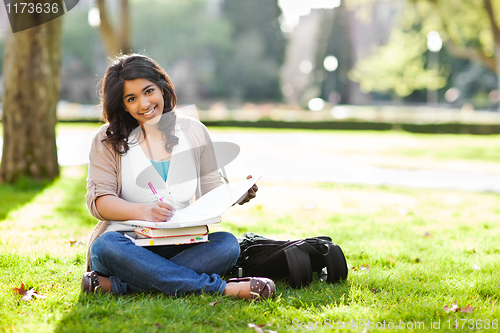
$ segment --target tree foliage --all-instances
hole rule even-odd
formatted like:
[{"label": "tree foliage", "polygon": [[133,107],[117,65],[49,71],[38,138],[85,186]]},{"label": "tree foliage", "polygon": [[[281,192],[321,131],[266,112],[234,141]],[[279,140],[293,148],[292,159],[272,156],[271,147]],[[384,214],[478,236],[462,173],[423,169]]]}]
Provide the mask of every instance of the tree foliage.
[{"label": "tree foliage", "polygon": [[[454,0],[409,0],[399,22],[393,32],[388,44],[380,47],[373,56],[358,62],[350,77],[361,84],[362,88],[368,91],[393,91],[400,96],[406,96],[414,90],[439,88],[444,86],[449,70],[443,66],[438,72],[427,69],[429,52],[426,47],[426,36],[431,31],[438,31],[444,42],[446,52],[455,57],[477,61],[500,76],[500,31],[498,27],[500,20],[500,5],[499,1],[481,0],[458,1]],[[372,0],[349,0],[351,8],[361,5],[368,7],[376,2]]]},{"label": "tree foliage", "polygon": [[231,26],[227,20],[207,14],[207,2],[203,0],[149,0],[146,7],[143,0],[134,0],[131,4],[132,11],[131,15],[133,31],[132,38],[134,49],[140,52],[145,51],[148,55],[162,64],[170,64],[182,58],[187,58],[199,60],[208,57],[213,49],[226,49],[230,47]]},{"label": "tree foliage", "polygon": [[[130,40],[132,51],[148,55],[160,63],[170,74],[177,73],[181,62],[188,61],[192,67],[188,74],[192,80],[197,86],[201,98],[239,98],[245,100],[281,99],[280,78],[280,71],[284,56],[285,41],[280,30],[278,19],[281,12],[275,0],[261,0],[249,2],[234,0],[225,1],[219,13],[210,12],[207,0],[151,0],[146,3],[142,0],[129,0],[130,20]],[[79,69],[77,74],[81,84],[94,95],[95,86],[105,67],[106,48],[97,35],[99,30],[91,28],[87,22],[88,7],[79,5],[73,9],[64,23],[62,52],[65,77],[66,83],[75,77],[74,67]],[[110,26],[117,27],[120,19],[120,1],[105,1]],[[67,89],[73,89],[77,84],[66,84]]]},{"label": "tree foliage", "polygon": [[385,92],[392,91],[399,96],[406,97],[416,90],[427,89],[435,90],[443,87],[446,83],[446,75],[448,74],[444,66],[439,70],[425,68],[426,61],[424,55],[426,51],[426,41],[422,38],[420,33],[411,31],[407,32],[395,30],[392,34],[389,43],[378,48],[377,52],[365,59],[360,60],[350,73],[349,77],[354,81],[360,83],[361,88],[365,91]]},{"label": "tree foliage", "polygon": [[424,33],[435,30],[441,34],[446,46],[452,55],[459,57],[478,61],[482,63],[493,71],[497,71],[497,61],[495,57],[495,48],[500,48],[500,35],[494,36],[500,33],[498,23],[500,20],[500,4],[498,1],[480,0],[456,1],[454,0],[411,0],[410,3],[414,6],[415,10],[411,19],[420,18]]}]

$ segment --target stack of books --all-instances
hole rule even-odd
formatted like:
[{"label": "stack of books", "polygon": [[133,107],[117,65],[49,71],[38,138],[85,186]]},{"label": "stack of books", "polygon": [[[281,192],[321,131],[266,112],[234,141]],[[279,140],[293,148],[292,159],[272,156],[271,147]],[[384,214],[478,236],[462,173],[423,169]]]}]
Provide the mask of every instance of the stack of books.
[{"label": "stack of books", "polygon": [[209,230],[207,225],[201,225],[192,227],[164,229],[145,227],[136,227],[133,235],[129,234],[128,236],[133,239],[136,245],[141,246],[175,245],[186,244],[191,244],[203,242],[208,242],[208,234]]}]

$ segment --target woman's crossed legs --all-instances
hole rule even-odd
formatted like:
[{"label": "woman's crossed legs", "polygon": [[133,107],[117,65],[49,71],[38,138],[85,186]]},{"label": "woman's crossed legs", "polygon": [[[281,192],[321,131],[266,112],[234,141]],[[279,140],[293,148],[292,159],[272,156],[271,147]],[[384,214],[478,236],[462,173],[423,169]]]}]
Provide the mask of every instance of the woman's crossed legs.
[{"label": "woman's crossed legs", "polygon": [[[186,245],[161,246],[144,248],[136,245],[128,238],[117,232],[107,232],[96,239],[91,248],[91,261],[92,269],[108,277],[112,292],[119,294],[157,290],[169,295],[180,295],[190,292],[217,292],[223,294],[227,283],[219,277],[237,262],[240,250],[237,239],[231,234],[226,232],[217,232],[209,234],[209,242]],[[100,277],[102,290],[106,291],[106,279]]]}]

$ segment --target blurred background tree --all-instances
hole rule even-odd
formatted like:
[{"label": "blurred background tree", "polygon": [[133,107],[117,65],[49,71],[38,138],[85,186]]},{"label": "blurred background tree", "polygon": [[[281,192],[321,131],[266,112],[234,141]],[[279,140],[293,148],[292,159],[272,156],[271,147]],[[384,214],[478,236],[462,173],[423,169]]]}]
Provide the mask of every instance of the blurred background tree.
[{"label": "blurred background tree", "polygon": [[[64,23],[62,51],[62,82],[61,99],[86,104],[97,104],[96,86],[107,65],[110,54],[132,51],[147,54],[164,66],[175,84],[180,104],[195,103],[204,109],[221,100],[237,108],[246,102],[284,102],[293,107],[306,107],[311,98],[320,97],[333,103],[356,104],[425,103],[429,96],[426,91],[439,92],[439,101],[444,102],[445,92],[452,88],[460,90],[459,99],[449,105],[459,106],[470,102],[477,108],[489,108],[491,92],[498,87],[494,33],[500,4],[484,0],[457,2],[450,0],[342,0],[339,8],[327,9],[303,2],[290,0],[151,0],[146,4],[140,0],[81,0]],[[295,27],[283,29],[285,1],[304,7]],[[432,31],[439,32],[445,46],[438,52],[430,52],[426,46],[427,34]],[[100,24],[94,28],[89,23],[89,13],[100,6],[105,9]],[[334,56],[338,65],[335,70],[326,70],[323,60]],[[111,28],[113,38],[101,38],[106,25]],[[124,37],[128,29],[129,42],[116,42]],[[0,51],[5,48],[5,39],[0,37]],[[109,47],[109,39],[122,46]],[[128,20],[123,10],[128,6]]]},{"label": "blurred background tree", "polygon": [[[345,103],[351,99],[351,93],[348,87],[349,82],[348,73],[354,64],[354,50],[350,39],[351,33],[351,28],[349,22],[349,17],[345,2],[343,2],[339,7],[334,10],[332,20],[325,30],[326,34],[326,38],[325,47],[323,52],[318,52],[316,56],[316,71],[321,70],[324,76],[321,87],[321,94],[322,98],[334,103]],[[337,61],[337,69],[324,72],[324,59],[329,56],[334,56]],[[335,94],[331,95],[331,91],[337,91],[339,95]]]},{"label": "blurred background tree", "polygon": [[[154,0],[145,7],[143,1],[137,0],[132,2],[133,41],[134,49],[151,57],[164,66],[175,85],[179,103],[195,103],[208,97],[216,69],[214,55],[217,50],[226,50],[232,48],[231,41],[232,28],[227,19],[223,17],[217,8],[211,10],[206,0]],[[154,12],[150,8],[155,8]]]},{"label": "blurred background tree", "polygon": [[284,60],[285,40],[279,25],[279,19],[281,12],[276,0],[232,0],[223,2],[222,9],[222,15],[226,18],[233,29],[231,37],[231,47],[217,50],[215,56],[216,68],[210,90],[214,97],[227,97],[242,100],[252,100],[256,101],[281,99],[280,70]]},{"label": "blurred background tree", "polygon": [[[129,0],[131,34],[130,43],[132,51],[148,55],[164,66],[175,84],[180,103],[199,103],[207,99],[223,98],[239,100],[272,100],[277,101],[281,100],[280,70],[284,56],[285,40],[279,27],[278,19],[281,13],[275,0],[260,0],[250,3],[238,0],[222,2],[211,0],[151,0],[146,7],[141,0]],[[101,73],[106,69],[106,62],[101,60],[111,51],[104,52],[99,38],[96,31],[90,27],[87,21],[88,7],[80,6],[72,10],[72,20],[65,21],[63,41],[63,53],[64,65],[63,82],[67,80],[68,84],[63,84],[63,96],[71,100],[83,102],[95,101],[95,92],[96,78],[88,73]],[[106,7],[108,26],[117,25],[123,18],[120,9],[124,2],[107,2]],[[105,51],[113,48],[106,46]],[[78,83],[75,78],[80,78]]]},{"label": "blurred background tree", "polygon": [[119,7],[119,18],[117,26],[114,28],[108,13],[108,8],[106,4],[106,0],[97,0],[97,7],[99,11],[99,19],[100,23],[99,25],[102,39],[108,56],[112,57],[120,53],[126,54],[130,52],[131,48],[130,35],[130,23],[129,0],[120,0]]},{"label": "blurred background tree", "polygon": [[376,53],[369,57],[358,62],[349,75],[352,80],[360,83],[362,89],[371,92],[393,92],[395,100],[408,96],[417,90],[429,89],[436,90],[445,86],[448,73],[442,68],[438,71],[430,69],[426,69],[425,52],[427,51],[426,42],[418,32],[397,30],[392,33],[389,43],[380,47]]},{"label": "blurred background tree", "polygon": [[[498,78],[500,74],[500,32],[498,23],[500,18],[500,3],[483,0],[456,1],[452,0],[408,0],[398,24],[395,27],[388,43],[379,47],[373,55],[358,62],[350,74],[351,79],[360,83],[363,89],[373,92],[391,92],[395,95],[405,97],[419,90],[436,90],[444,87],[459,86],[462,98],[472,97],[478,95],[487,96],[492,89],[498,89]],[[432,68],[432,52],[425,45],[428,34],[434,31],[438,32],[444,43],[445,49],[439,52],[439,69]],[[365,9],[377,1],[365,0],[350,0],[351,7],[363,5]],[[489,78],[485,84],[480,75],[470,75],[473,74],[486,73]],[[495,76],[495,82],[493,86],[490,79]],[[483,101],[481,106],[487,106],[488,102]],[[456,58],[468,60],[460,61]]]}]

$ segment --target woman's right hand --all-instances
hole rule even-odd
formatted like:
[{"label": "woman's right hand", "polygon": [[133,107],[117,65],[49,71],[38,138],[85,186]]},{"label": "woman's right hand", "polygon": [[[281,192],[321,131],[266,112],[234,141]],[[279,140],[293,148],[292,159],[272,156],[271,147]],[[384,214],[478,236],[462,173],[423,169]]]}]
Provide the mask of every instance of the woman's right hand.
[{"label": "woman's right hand", "polygon": [[144,221],[160,222],[164,222],[170,220],[173,216],[175,212],[175,208],[171,205],[165,202],[158,201],[154,203],[149,204],[145,204],[144,211]]}]

